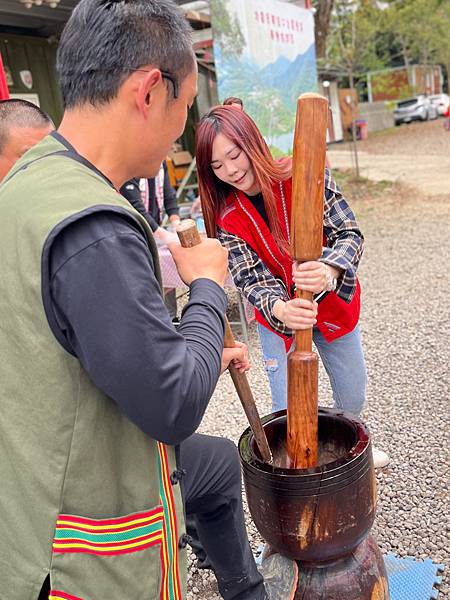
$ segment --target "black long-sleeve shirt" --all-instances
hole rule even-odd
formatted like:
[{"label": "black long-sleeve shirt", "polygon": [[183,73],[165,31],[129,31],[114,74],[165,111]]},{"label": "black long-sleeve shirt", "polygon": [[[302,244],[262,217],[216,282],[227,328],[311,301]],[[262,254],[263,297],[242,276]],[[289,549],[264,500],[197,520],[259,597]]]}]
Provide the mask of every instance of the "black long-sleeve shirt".
[{"label": "black long-sleeve shirt", "polygon": [[[153,232],[161,225],[160,209],[156,199],[156,178],[148,179],[148,184],[149,206],[147,211],[141,197],[139,185],[139,179],[135,178],[127,182],[121,187],[120,192],[146,219]],[[164,209],[168,216],[179,215],[175,189],[171,185],[166,162],[163,162],[164,178],[163,186],[164,204]]]},{"label": "black long-sleeve shirt", "polygon": [[174,445],[191,435],[199,425],[220,373],[226,303],[226,296],[222,288],[209,279],[198,279],[191,284],[189,301],[183,310],[180,327],[175,331],[165,307],[153,269],[153,261],[142,232],[132,219],[115,213],[105,212],[90,215],[66,227],[56,238],[51,247],[49,280],[43,282],[43,295],[50,294],[58,325],[66,340],[69,351],[76,355],[94,383],[117,403],[126,415],[152,438]]}]

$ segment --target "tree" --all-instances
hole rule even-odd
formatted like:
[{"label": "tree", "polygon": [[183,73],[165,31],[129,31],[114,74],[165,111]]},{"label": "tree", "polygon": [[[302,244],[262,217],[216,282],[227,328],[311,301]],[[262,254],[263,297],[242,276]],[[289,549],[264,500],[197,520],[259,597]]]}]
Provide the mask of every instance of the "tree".
[{"label": "tree", "polygon": [[243,52],[245,45],[245,39],[240,28],[239,22],[236,15],[231,16],[227,4],[227,0],[211,0],[211,14],[213,18],[214,38],[214,42],[218,46],[223,57],[232,58],[238,58]]},{"label": "tree", "polygon": [[427,64],[438,63],[444,66],[450,83],[450,0],[385,0],[381,2],[374,0],[313,0],[315,15],[316,52],[319,62],[345,68],[348,73],[349,62],[354,57],[354,76],[372,70],[398,66],[409,66],[416,63]]},{"label": "tree", "polygon": [[314,16],[315,26],[315,40],[316,56],[319,61],[326,58],[327,41],[334,2],[334,0],[316,0],[312,3],[315,10]]},{"label": "tree", "polygon": [[388,8],[385,12],[385,26],[401,49],[403,64],[407,67],[413,63],[428,64],[439,63],[445,66],[448,79],[450,79],[450,41],[449,37],[450,25],[450,0],[391,0]]},{"label": "tree", "polygon": [[441,43],[436,51],[436,55],[437,61],[445,66],[447,77],[447,91],[450,95],[450,37],[448,33],[450,30],[450,9],[448,6],[445,14],[437,28],[439,32],[441,40]]},{"label": "tree", "polygon": [[[380,18],[380,9],[376,3],[369,0],[336,0],[331,23],[331,32],[329,50],[329,58],[333,64],[346,72],[348,76],[350,89],[355,89],[355,75],[362,71],[364,72],[378,64],[375,41]],[[356,127],[355,122],[356,116],[353,106],[352,134],[355,163],[356,178],[359,179],[359,168],[356,141]]]}]

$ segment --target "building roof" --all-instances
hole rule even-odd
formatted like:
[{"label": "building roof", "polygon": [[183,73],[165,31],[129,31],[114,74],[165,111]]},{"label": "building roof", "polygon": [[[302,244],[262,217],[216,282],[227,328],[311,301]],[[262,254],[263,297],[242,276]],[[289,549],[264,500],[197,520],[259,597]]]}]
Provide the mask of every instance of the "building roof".
[{"label": "building roof", "polygon": [[[0,0],[0,28],[5,29],[19,29],[24,33],[28,32],[34,35],[40,35],[46,37],[59,34],[79,0],[61,0],[54,9],[47,5],[35,6],[28,8],[19,0]],[[194,30],[210,27],[209,2],[205,0],[196,1],[188,0],[175,0],[185,10]]]},{"label": "building roof", "polygon": [[[45,4],[45,0],[41,6],[33,6],[29,9],[23,4],[23,0],[0,0],[0,28],[4,29],[17,28],[23,32],[46,37],[59,34],[73,9],[80,0],[61,0],[55,9]],[[210,0],[176,0],[177,4],[183,9],[195,32],[210,27]],[[308,6],[310,0],[283,0],[302,6]],[[203,40],[205,34],[198,36]]]},{"label": "building roof", "polygon": [[44,5],[28,8],[18,0],[2,0],[0,3],[0,26],[3,28],[17,28],[26,33],[28,29],[30,33],[40,35],[47,37],[53,34],[59,33],[68,19],[73,8],[78,2],[78,0],[60,0],[59,4],[55,9]]}]

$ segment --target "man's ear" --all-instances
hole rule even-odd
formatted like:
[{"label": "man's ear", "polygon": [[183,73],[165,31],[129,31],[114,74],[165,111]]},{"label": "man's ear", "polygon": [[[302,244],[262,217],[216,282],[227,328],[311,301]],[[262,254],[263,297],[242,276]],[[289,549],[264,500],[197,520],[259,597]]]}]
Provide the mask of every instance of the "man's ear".
[{"label": "man's ear", "polygon": [[155,101],[161,92],[163,85],[161,73],[159,69],[154,68],[149,70],[144,75],[140,77],[136,92],[136,101],[139,111],[143,114],[147,112],[150,107]]}]

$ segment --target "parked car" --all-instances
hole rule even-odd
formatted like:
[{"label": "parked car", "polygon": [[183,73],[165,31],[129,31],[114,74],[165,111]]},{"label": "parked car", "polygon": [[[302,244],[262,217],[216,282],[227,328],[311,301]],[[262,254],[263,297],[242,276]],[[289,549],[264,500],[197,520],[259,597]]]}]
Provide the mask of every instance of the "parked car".
[{"label": "parked car", "polygon": [[438,111],[436,105],[432,103],[429,97],[424,95],[418,95],[418,96],[405,100],[400,101],[397,103],[397,107],[394,111],[394,119],[396,127],[402,123],[408,123],[414,120],[420,120],[424,121],[438,118]]},{"label": "parked car", "polygon": [[432,103],[437,107],[438,113],[440,115],[444,115],[447,110],[450,104],[450,96],[446,94],[442,93],[443,94],[433,95],[429,97]]}]

